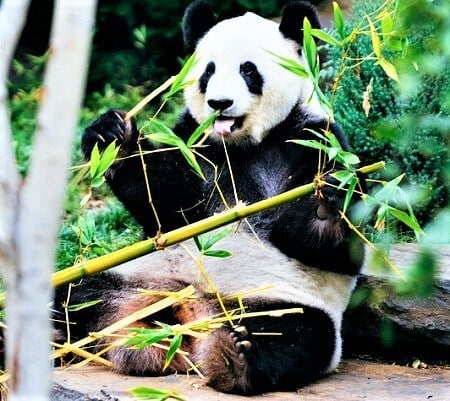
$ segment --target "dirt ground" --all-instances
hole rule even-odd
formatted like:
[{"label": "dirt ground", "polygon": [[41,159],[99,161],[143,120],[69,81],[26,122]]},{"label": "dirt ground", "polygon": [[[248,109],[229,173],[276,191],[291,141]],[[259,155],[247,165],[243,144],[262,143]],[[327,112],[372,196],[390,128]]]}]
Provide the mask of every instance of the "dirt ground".
[{"label": "dirt ground", "polygon": [[295,392],[285,392],[269,393],[259,396],[246,397],[219,393],[202,384],[201,380],[194,376],[189,378],[184,375],[173,375],[162,377],[136,377],[119,375],[100,367],[90,366],[74,370],[56,370],[54,376],[55,382],[68,389],[75,390],[83,394],[87,398],[82,397],[79,393],[72,398],[68,395],[60,400],[119,401],[130,401],[135,399],[127,392],[132,388],[143,386],[178,391],[186,401],[234,401],[248,399],[254,401],[294,400],[303,401],[415,401],[429,400],[434,401],[450,401],[450,369],[442,368],[415,369],[402,366],[383,364],[358,360],[345,360],[341,364],[337,372]]}]

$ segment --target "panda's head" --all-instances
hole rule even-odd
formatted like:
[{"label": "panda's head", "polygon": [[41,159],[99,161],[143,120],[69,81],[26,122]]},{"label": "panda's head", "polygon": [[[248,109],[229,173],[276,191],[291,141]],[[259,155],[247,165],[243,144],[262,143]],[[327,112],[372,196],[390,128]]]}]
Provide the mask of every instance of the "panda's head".
[{"label": "panda's head", "polygon": [[309,114],[325,115],[314,95],[311,100],[312,84],[310,80],[301,78],[278,65],[276,58],[273,54],[295,60],[305,66],[301,50],[303,21],[306,16],[314,27],[319,27],[319,21],[315,10],[309,3],[301,1],[290,2],[284,7],[281,20],[279,24],[250,13],[216,23],[212,8],[204,1],[195,1],[186,10],[183,21],[183,30],[185,42],[189,50],[196,50],[198,62],[191,72],[190,78],[196,79],[196,83],[185,89],[185,98],[188,109],[198,123],[202,122],[217,110],[221,111],[214,124],[212,138],[220,140],[222,136],[227,142],[240,144],[261,142],[270,130],[284,120],[297,105],[304,107]]}]

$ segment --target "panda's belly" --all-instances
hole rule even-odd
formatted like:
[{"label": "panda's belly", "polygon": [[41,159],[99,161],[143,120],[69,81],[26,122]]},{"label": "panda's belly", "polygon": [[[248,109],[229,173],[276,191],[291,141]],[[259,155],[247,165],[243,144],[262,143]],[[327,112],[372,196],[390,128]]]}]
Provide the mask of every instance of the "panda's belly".
[{"label": "panda's belly", "polygon": [[244,233],[230,234],[212,249],[222,249],[232,252],[233,256],[227,258],[205,257],[202,264],[207,275],[207,280],[202,274],[192,257],[199,257],[199,253],[193,241],[189,241],[143,257],[135,261],[124,264],[112,270],[125,276],[132,281],[135,276],[141,283],[143,278],[152,281],[167,277],[185,281],[192,284],[206,292],[214,292],[218,289],[222,295],[244,294],[244,299],[254,298],[295,303],[315,307],[323,310],[329,314],[339,330],[341,318],[355,284],[355,279],[349,276],[325,271],[304,265],[297,261],[286,256],[272,246],[258,242],[252,234]]}]

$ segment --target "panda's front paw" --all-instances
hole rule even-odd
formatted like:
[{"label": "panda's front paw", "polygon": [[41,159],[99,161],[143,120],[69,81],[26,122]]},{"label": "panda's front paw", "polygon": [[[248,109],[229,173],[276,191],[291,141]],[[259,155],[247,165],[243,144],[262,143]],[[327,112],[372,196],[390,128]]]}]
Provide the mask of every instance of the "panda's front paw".
[{"label": "panda's front paw", "polygon": [[340,183],[340,182],[333,177],[329,175],[325,177],[325,183],[320,189],[317,195],[317,217],[322,220],[329,219],[339,215],[339,210],[343,209],[346,191],[338,188]]},{"label": "panda's front paw", "polygon": [[96,143],[100,151],[104,150],[108,145],[115,141],[117,146],[121,146],[121,156],[125,156],[137,149],[137,142],[139,134],[134,119],[126,120],[125,118],[126,112],[122,110],[112,109],[103,114],[88,126],[85,130],[82,137],[82,149],[85,157],[89,159],[92,151]]}]

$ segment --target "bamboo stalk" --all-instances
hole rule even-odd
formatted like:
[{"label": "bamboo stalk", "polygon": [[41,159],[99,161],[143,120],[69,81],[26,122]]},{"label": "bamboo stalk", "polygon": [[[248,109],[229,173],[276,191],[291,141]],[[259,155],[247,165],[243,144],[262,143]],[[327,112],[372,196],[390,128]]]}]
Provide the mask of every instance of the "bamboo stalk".
[{"label": "bamboo stalk", "polygon": [[127,113],[125,117],[125,121],[130,119],[136,114],[147,104],[153,99],[160,94],[165,91],[168,87],[172,85],[177,76],[173,76],[170,78],[164,83],[153,91],[143,99],[135,106],[129,111]]},{"label": "bamboo stalk", "polygon": [[[252,215],[281,205],[307,195],[313,192],[315,188],[314,183],[309,183],[264,200],[259,201],[249,205],[237,206],[231,209],[161,235],[157,238],[147,239],[121,249],[88,261],[82,262],[52,274],[52,284],[56,287],[78,280],[84,277],[96,274],[126,262],[168,246],[173,245],[193,237],[234,222],[243,219]],[[359,168],[357,172],[368,174],[379,170],[385,167],[384,162],[379,162]],[[5,293],[0,293],[0,307],[4,307]]]}]

